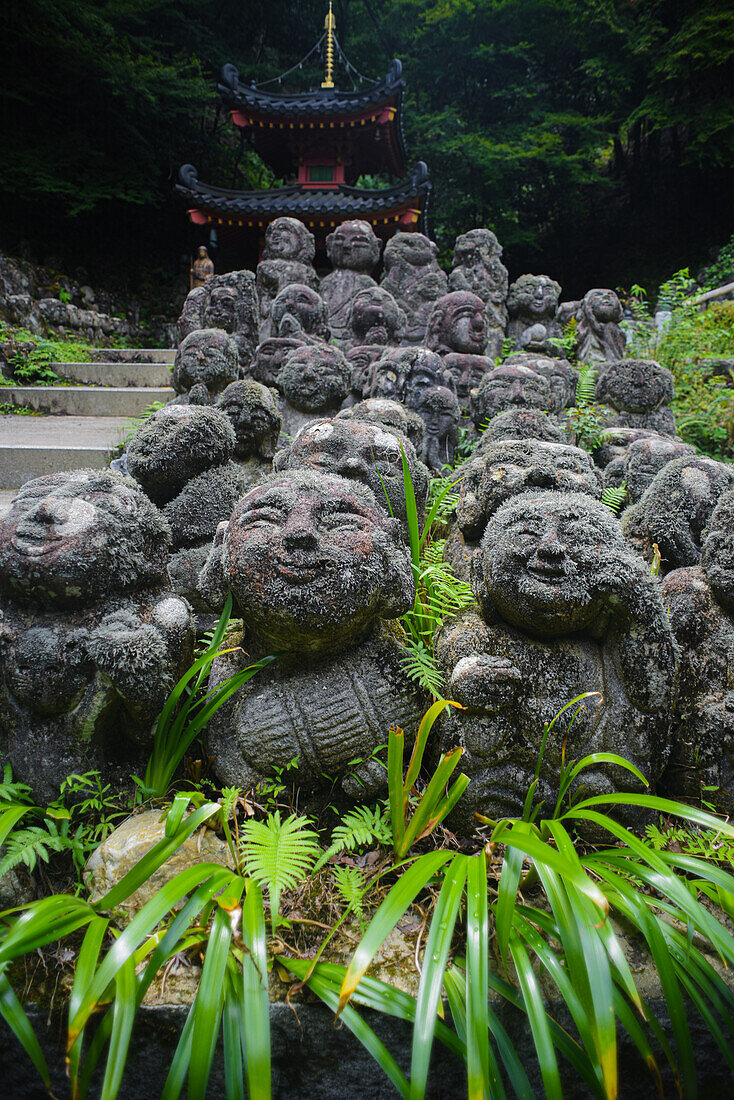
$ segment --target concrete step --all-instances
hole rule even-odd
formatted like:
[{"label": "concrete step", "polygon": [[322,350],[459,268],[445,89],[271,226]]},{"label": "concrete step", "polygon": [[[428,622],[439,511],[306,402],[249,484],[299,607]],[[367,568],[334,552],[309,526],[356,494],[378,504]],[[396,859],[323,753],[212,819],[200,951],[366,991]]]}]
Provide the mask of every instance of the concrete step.
[{"label": "concrete step", "polygon": [[169,365],[162,363],[112,363],[100,361],[89,363],[55,362],[50,363],[51,369],[59,376],[84,384],[112,387],[169,387],[171,382],[171,371]]},{"label": "concrete step", "polygon": [[9,510],[11,501],[15,494],[16,490],[12,489],[6,489],[4,490],[0,490],[0,522],[2,520]]},{"label": "concrete step", "polygon": [[176,348],[162,349],[118,349],[100,348],[92,351],[92,358],[100,362],[110,358],[110,350],[114,350],[114,356],[116,360],[131,362],[140,362],[173,364],[176,352]]},{"label": "concrete step", "polygon": [[0,403],[9,403],[51,415],[64,415],[76,417],[136,417],[142,415],[153,402],[167,402],[176,396],[172,388],[154,387],[88,387],[80,386],[34,387],[11,386],[0,389]]},{"label": "concrete step", "polygon": [[128,419],[123,417],[63,416],[25,416],[12,414],[0,416],[0,490],[15,490],[33,478],[60,471],[87,467],[105,468],[113,454],[131,430]]}]

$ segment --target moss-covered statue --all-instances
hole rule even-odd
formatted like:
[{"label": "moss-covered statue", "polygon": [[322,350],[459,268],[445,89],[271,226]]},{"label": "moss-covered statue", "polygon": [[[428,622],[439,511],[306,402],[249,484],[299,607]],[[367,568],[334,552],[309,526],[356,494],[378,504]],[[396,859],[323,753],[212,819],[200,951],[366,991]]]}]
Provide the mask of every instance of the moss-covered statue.
[{"label": "moss-covered statue", "polygon": [[[568,711],[547,741],[536,797],[552,807],[557,791],[562,751],[569,761],[593,752],[615,752],[633,762],[652,783],[659,778],[669,753],[669,719],[677,651],[657,584],[646,563],[627,548],[617,519],[600,503],[580,494],[529,493],[506,502],[490,520],[472,564],[472,585],[482,611],[467,611],[444,627],[437,642],[437,656],[448,677],[447,695],[468,709],[449,715],[442,732],[443,749],[460,743],[465,749],[461,767],[472,780],[457,808],[456,826],[471,829],[474,810],[495,818],[519,815],[534,776],[544,727],[567,702],[584,692],[599,691],[599,698],[591,698],[569,730]],[[590,793],[638,789],[638,782],[627,770],[601,763],[583,774]]]},{"label": "moss-covered statue", "polygon": [[503,250],[494,233],[484,228],[478,228],[456,237],[451,272],[449,276],[449,290],[454,291],[470,291],[481,298],[485,304],[486,321],[489,345],[487,354],[494,358],[500,354],[508,320],[506,302],[508,291],[508,273],[501,260]]},{"label": "moss-covered statue", "polygon": [[625,484],[628,502],[633,503],[639,501],[656,476],[673,459],[696,455],[696,448],[679,440],[663,436],[655,436],[632,441],[623,455],[609,462],[604,468],[604,479],[605,487],[617,487]]},{"label": "moss-covered statue", "polygon": [[353,339],[350,333],[350,316],[354,299],[358,292],[378,286],[370,275],[379,261],[381,244],[370,223],[362,220],[352,220],[341,223],[326,239],[326,251],[334,269],[320,281],[319,292],[328,306],[329,324],[333,335],[338,341]]},{"label": "moss-covered statue", "polygon": [[134,482],[107,471],[80,470],[31,480],[17,493],[0,525],[0,752],[13,766],[15,777],[29,783],[38,801],[57,797],[60,783],[71,773],[99,769],[106,779],[117,779],[143,766],[151,748],[151,725],[168,694],[191,660],[194,631],[190,606],[166,589],[166,564],[171,535],[167,522]]},{"label": "moss-covered statue", "polygon": [[277,385],[282,395],[280,406],[283,430],[287,435],[292,436],[305,424],[317,417],[332,416],[340,409],[349,392],[351,377],[351,369],[345,355],[335,346],[321,343],[317,345],[303,345],[288,353],[277,379]]},{"label": "moss-covered statue", "polygon": [[182,342],[176,352],[172,381],[173,390],[178,394],[177,403],[188,403],[190,391],[197,390],[193,404],[207,404],[228,385],[241,377],[235,338],[219,329],[202,329],[191,332]]},{"label": "moss-covered statue", "polygon": [[437,262],[438,246],[422,233],[397,232],[386,244],[383,255],[384,271],[381,280],[381,286],[391,293],[405,313],[407,320],[404,342],[411,344],[420,344],[424,339],[430,314],[434,303],[448,291],[447,277]]},{"label": "moss-covered statue", "polygon": [[546,275],[523,274],[509,288],[507,303],[510,318],[507,330],[508,336],[513,340],[517,351],[525,350],[552,355],[554,350],[550,340],[563,337],[563,330],[555,318],[561,290],[560,284]]},{"label": "moss-covered statue", "polygon": [[279,217],[270,222],[265,232],[265,241],[261,260],[256,269],[256,288],[260,314],[260,340],[272,335],[271,311],[274,300],[284,287],[294,282],[318,291],[318,277],[312,265],[315,254],[315,237],[300,220],[288,217]]},{"label": "moss-covered statue", "polygon": [[600,366],[596,384],[596,397],[599,402],[610,406],[612,411],[611,424],[635,428],[649,429],[665,434],[675,435],[675,418],[670,404],[674,396],[674,379],[671,371],[652,360],[620,359]]},{"label": "moss-covered statue", "polygon": [[485,424],[499,414],[513,408],[532,409],[548,413],[554,410],[554,398],[549,381],[526,366],[518,365],[503,365],[488,372],[471,398],[471,412],[474,423],[478,430],[482,430]]},{"label": "moss-covered statue", "polygon": [[219,329],[233,336],[237,345],[240,369],[244,371],[248,368],[258,341],[259,311],[255,289],[255,278],[252,272],[244,270],[209,276],[204,284],[190,291],[185,301],[178,321],[179,337],[182,342],[192,332],[202,329]]},{"label": "moss-covered statue", "polygon": [[244,620],[243,648],[216,659],[209,684],[212,688],[256,658],[278,652],[278,658],[233,696],[209,724],[208,747],[216,776],[223,783],[247,789],[297,759],[296,779],[305,795],[335,778],[349,796],[364,801],[386,786],[385,769],[371,757],[393,723],[412,733],[419,720],[424,702],[400,667],[404,653],[383,621],[407,612],[414,599],[414,581],[398,520],[388,516],[365,485],[309,471],[292,471],[289,476],[276,476],[244,496],[228,524],[222,525],[201,582],[208,601],[223,600],[226,587],[232,591],[236,611]]}]

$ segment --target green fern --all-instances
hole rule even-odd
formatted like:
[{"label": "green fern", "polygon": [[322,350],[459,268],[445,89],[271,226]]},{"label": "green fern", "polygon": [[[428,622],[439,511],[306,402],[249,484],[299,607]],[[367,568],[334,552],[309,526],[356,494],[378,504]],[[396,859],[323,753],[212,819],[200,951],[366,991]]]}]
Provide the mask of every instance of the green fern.
[{"label": "green fern", "polygon": [[452,489],[446,491],[445,482],[440,478],[433,478],[430,483],[426,507],[426,511],[430,514],[435,507],[432,524],[437,525],[447,522],[455,515],[459,501],[459,491]]},{"label": "green fern", "polygon": [[332,843],[318,860],[313,868],[314,872],[319,871],[332,856],[343,850],[353,851],[358,847],[369,845],[375,842],[379,844],[390,844],[392,840],[392,832],[386,816],[380,807],[360,806],[346,813],[343,817],[340,824],[335,827],[332,833]]},{"label": "green fern", "polygon": [[269,814],[265,822],[249,821],[242,825],[240,843],[240,857],[246,871],[259,885],[267,887],[270,900],[271,926],[274,935],[278,918],[281,893],[296,886],[311,870],[320,852],[317,833],[312,829],[310,819],[303,815],[299,816],[292,815],[281,821],[280,812],[276,810],[274,814]]},{"label": "green fern", "polygon": [[43,826],[31,826],[11,832],[5,840],[3,857],[0,861],[0,878],[22,863],[32,872],[39,861],[49,863],[50,853],[74,850],[74,837],[69,837],[60,833],[54,822],[47,819]]},{"label": "green fern", "polygon": [[29,802],[29,797],[31,793],[31,789],[28,785],[13,780],[11,764],[6,764],[3,768],[3,778],[0,784],[0,802],[10,803]]},{"label": "green fern", "polygon": [[363,901],[367,888],[366,878],[358,868],[336,867],[333,872],[336,887],[347,905],[347,912],[354,912],[362,930],[364,930],[364,920]]},{"label": "green fern", "polygon": [[444,678],[438,666],[431,650],[422,639],[408,636],[404,643],[405,652],[400,662],[402,670],[407,677],[438,698],[443,696],[445,685]]},{"label": "green fern", "polygon": [[594,404],[596,400],[596,382],[598,371],[589,365],[582,365],[579,369],[579,375],[576,390],[576,403],[577,407],[581,407]]},{"label": "green fern", "polygon": [[601,503],[607,507],[615,516],[619,514],[627,499],[627,490],[624,482],[619,486],[609,486],[604,489],[601,498]]}]

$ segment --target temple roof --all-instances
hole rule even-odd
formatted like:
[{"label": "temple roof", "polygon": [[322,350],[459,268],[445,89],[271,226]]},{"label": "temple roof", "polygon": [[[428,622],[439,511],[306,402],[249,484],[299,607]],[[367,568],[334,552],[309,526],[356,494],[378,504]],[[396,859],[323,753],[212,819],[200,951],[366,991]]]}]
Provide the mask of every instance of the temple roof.
[{"label": "temple roof", "polygon": [[406,170],[406,151],[402,123],[402,104],[405,82],[402,78],[402,63],[395,58],[390,64],[385,78],[360,89],[347,91],[334,88],[322,88],[296,93],[279,93],[241,82],[237,68],[231,64],[223,66],[218,89],[236,124],[244,129],[259,155],[281,176],[294,175],[293,168],[302,154],[304,140],[311,147],[320,140],[331,146],[336,154],[352,162],[354,176],[364,172],[384,172],[402,177]]},{"label": "temple roof", "polygon": [[408,176],[396,186],[379,190],[367,190],[341,185],[331,189],[309,189],[296,184],[282,188],[263,191],[241,191],[219,188],[199,181],[196,169],[191,165],[184,165],[180,170],[177,191],[190,205],[189,213],[193,220],[202,224],[206,221],[243,227],[265,225],[275,217],[288,216],[297,218],[311,227],[329,227],[355,217],[370,221],[379,235],[391,235],[397,230],[422,230],[430,187],[426,165],[419,161]]}]

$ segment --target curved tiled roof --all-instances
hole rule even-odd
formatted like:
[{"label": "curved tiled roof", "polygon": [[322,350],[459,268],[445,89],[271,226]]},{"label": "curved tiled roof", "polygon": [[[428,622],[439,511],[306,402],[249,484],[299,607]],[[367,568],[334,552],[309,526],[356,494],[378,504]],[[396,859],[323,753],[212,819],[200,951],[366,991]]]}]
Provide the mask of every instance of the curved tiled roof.
[{"label": "curved tiled roof", "polygon": [[402,78],[402,63],[395,58],[391,63],[385,78],[363,90],[344,91],[337,89],[317,89],[299,93],[280,93],[270,92],[251,84],[241,82],[237,68],[230,63],[222,67],[218,90],[228,106],[238,108],[244,112],[289,118],[340,115],[352,115],[373,109],[381,104],[401,96],[406,83]]}]

